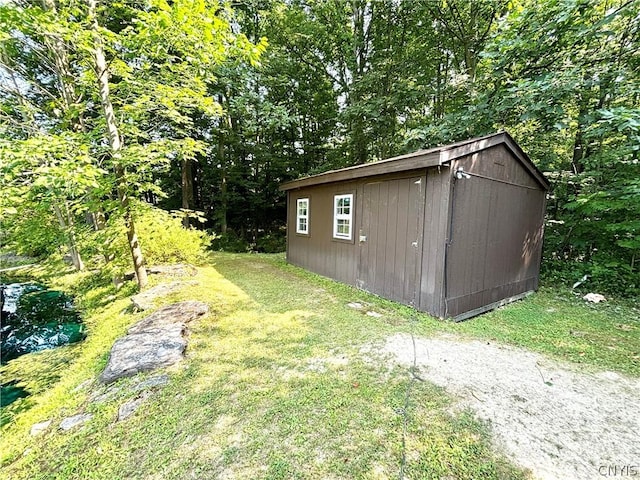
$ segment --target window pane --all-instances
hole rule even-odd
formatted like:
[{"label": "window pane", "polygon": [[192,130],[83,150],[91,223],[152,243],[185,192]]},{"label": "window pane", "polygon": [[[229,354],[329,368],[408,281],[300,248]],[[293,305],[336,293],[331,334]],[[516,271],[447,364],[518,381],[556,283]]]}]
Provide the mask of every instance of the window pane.
[{"label": "window pane", "polygon": [[309,198],[303,198],[301,199],[297,199],[296,216],[296,232],[306,234],[308,233],[308,226],[309,204]]},{"label": "window pane", "polygon": [[335,195],[334,198],[333,234],[335,238],[346,239],[351,239],[351,228],[352,214],[351,210],[353,194],[343,194],[341,195]]},{"label": "window pane", "polygon": [[307,215],[308,203],[308,201],[306,200],[299,200],[298,203],[298,214],[301,215]]},{"label": "window pane", "polygon": [[338,219],[337,222],[337,232],[338,234],[349,235],[350,225],[350,223],[348,219]]}]

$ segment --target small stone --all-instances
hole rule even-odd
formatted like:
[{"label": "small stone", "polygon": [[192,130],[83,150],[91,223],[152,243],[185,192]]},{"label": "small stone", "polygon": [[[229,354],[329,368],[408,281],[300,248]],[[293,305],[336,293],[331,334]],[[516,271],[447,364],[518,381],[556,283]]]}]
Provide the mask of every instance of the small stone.
[{"label": "small stone", "polygon": [[123,388],[113,385],[109,386],[109,387],[97,390],[92,392],[89,396],[89,401],[93,403],[99,403],[109,401],[115,397],[117,393],[121,391]]},{"label": "small stone", "polygon": [[347,306],[354,309],[362,309],[363,307],[364,306],[360,303],[356,302],[350,302],[352,303],[348,303]]},{"label": "small stone", "polygon": [[603,301],[606,301],[606,299],[603,295],[594,293],[588,293],[582,297],[583,299],[584,300],[593,303],[599,303]]},{"label": "small stone", "polygon": [[382,317],[383,315],[377,312],[373,311],[368,311],[367,310],[366,315],[371,317],[378,318]]},{"label": "small stone", "polygon": [[112,396],[109,392],[103,394],[92,396],[90,397],[90,401],[93,403],[101,403],[109,400]]},{"label": "small stone", "polygon": [[85,389],[91,384],[92,380],[85,380],[77,386],[71,391],[76,392],[78,392]]},{"label": "small stone", "polygon": [[148,394],[144,394],[141,396],[133,400],[127,402],[121,405],[118,410],[118,416],[117,420],[120,421],[124,420],[133,414],[142,404],[146,398],[147,398]]},{"label": "small stone", "polygon": [[77,426],[81,425],[85,423],[91,419],[93,415],[89,414],[79,414],[63,419],[59,428],[62,430],[67,431]]},{"label": "small stone", "polygon": [[32,436],[36,436],[41,434],[48,429],[48,428],[52,422],[52,420],[48,420],[43,422],[37,423],[32,426],[30,430],[30,435]]}]

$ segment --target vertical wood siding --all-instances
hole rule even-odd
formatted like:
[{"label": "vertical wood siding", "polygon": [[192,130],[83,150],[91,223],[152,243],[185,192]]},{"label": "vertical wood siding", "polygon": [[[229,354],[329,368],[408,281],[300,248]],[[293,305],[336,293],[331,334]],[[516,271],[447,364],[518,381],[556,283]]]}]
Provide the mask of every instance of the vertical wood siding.
[{"label": "vertical wood siding", "polygon": [[540,253],[542,244],[543,211],[545,193],[515,159],[499,145],[456,162],[452,168],[461,167],[472,175],[469,179],[455,180],[453,184],[451,224],[450,228],[451,236],[446,256],[446,315],[454,317],[537,288]]},{"label": "vertical wood siding", "polygon": [[[354,181],[340,184],[335,184],[289,191],[288,216],[288,231],[287,235],[288,243],[287,259],[291,263],[328,277],[354,285],[356,281],[356,270],[358,258],[356,241],[358,216],[357,207],[358,202],[357,185]],[[334,194],[354,193],[355,208],[353,214],[352,241],[338,240],[333,239],[333,216]],[[309,235],[296,234],[295,230],[296,214],[296,201],[300,198],[309,198],[308,220],[309,230]]]}]

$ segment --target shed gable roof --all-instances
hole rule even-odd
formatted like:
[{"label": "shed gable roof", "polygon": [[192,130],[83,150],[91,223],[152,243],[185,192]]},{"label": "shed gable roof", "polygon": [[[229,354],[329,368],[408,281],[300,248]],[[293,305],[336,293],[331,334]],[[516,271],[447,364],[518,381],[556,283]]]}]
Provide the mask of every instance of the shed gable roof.
[{"label": "shed gable roof", "polygon": [[549,189],[549,184],[544,176],[506,131],[502,131],[489,135],[475,138],[451,144],[418,151],[371,163],[334,170],[284,183],[279,188],[284,191],[299,188],[378,175],[438,166],[447,164],[453,160],[502,144],[506,147],[545,191]]}]

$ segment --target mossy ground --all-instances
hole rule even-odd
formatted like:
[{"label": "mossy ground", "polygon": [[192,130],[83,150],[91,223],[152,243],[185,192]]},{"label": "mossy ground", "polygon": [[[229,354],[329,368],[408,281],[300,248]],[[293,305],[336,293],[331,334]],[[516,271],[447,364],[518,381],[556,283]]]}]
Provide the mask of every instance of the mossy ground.
[{"label": "mossy ground", "polygon": [[[544,289],[530,298],[462,324],[444,322],[287,265],[281,255],[214,254],[210,264],[200,268],[197,285],[171,295],[162,304],[189,299],[206,301],[212,313],[192,324],[186,360],[169,371],[169,384],[156,390],[129,419],[116,423],[118,406],[140,394],[129,388],[141,379],[126,379],[116,384],[112,394],[101,402],[90,402],[91,395],[104,390],[94,382],[106,362],[111,344],[144,314],[129,311],[132,283],[116,293],[107,279],[91,274],[52,275],[49,279],[53,286],[75,293],[89,332],[86,340],[79,344],[21,357],[2,370],[3,376],[22,375],[32,395],[5,411],[9,422],[2,428],[2,475],[6,478],[152,478],[398,478],[402,470],[408,478],[526,478],[528,474],[517,469],[491,447],[486,429],[468,413],[452,413],[452,400],[442,389],[416,379],[405,369],[369,359],[360,352],[363,345],[371,345],[396,332],[430,335],[443,332],[516,344],[593,368],[605,368],[639,376],[638,310],[628,305],[589,306],[567,293]],[[64,433],[56,428],[62,418],[82,411],[95,415],[85,426]],[[40,437],[29,436],[31,424],[53,418],[52,426]],[[354,300],[383,315],[377,319],[345,305]]]}]

